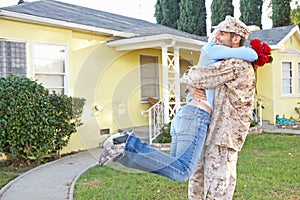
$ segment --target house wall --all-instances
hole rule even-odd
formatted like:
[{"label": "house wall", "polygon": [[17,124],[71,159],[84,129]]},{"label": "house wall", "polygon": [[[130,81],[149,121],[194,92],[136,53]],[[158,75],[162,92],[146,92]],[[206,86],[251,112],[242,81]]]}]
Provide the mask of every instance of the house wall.
[{"label": "house wall", "polygon": [[[146,110],[151,106],[147,103],[140,103],[140,83],[139,58],[140,54],[158,56],[160,66],[162,61],[161,54],[161,49],[147,49],[125,52],[118,52],[111,48],[107,47],[106,42],[111,37],[97,34],[35,24],[4,19],[0,19],[0,37],[9,39],[25,41],[28,43],[29,61],[28,77],[33,77],[32,46],[33,42],[40,42],[54,44],[65,45],[67,48],[68,94],[71,96],[85,98],[86,102],[83,113],[82,119],[83,125],[78,128],[78,132],[73,134],[67,147],[63,149],[62,153],[98,147],[100,142],[105,139],[108,135],[100,135],[100,129],[109,129],[111,133],[115,133],[117,130],[130,127],[147,125],[149,119],[141,115],[141,112]],[[183,57],[196,63],[199,55],[183,54]],[[162,84],[162,66],[160,69],[160,81]],[[163,88],[160,89],[161,99],[163,96]],[[97,111],[95,105],[102,109]]]},{"label": "house wall", "polygon": [[[261,68],[257,69],[256,73],[255,71],[256,77],[256,99],[261,102],[263,107],[262,112],[262,116],[264,120],[268,120],[272,121],[273,111],[273,89],[272,91],[273,85],[273,81],[274,77],[273,72],[273,65],[276,62],[275,57],[273,63],[273,64],[268,64]],[[273,56],[276,52],[272,52]],[[261,109],[259,107],[258,105],[258,109]],[[259,110],[257,111],[260,112]]]},{"label": "house wall", "polygon": [[[160,67],[160,97],[163,98],[162,58],[161,49],[145,49],[122,52],[117,52],[113,49],[108,47],[103,43],[92,50],[87,57],[83,59],[81,66],[76,68],[81,68],[77,75],[73,95],[86,98],[87,100],[82,119],[85,124],[78,129],[78,134],[81,142],[85,148],[89,148],[98,147],[99,143],[105,139],[108,135],[100,135],[100,129],[109,129],[111,133],[116,133],[118,129],[126,129],[132,127],[148,125],[148,117],[142,116],[141,112],[150,109],[150,103],[140,103],[140,55],[149,55],[158,57],[158,63]],[[199,58],[196,54],[183,57],[194,62]],[[73,53],[76,58],[86,49],[80,49]],[[101,111],[96,111],[95,106],[101,107]],[[70,145],[70,149],[74,146],[80,146],[77,144],[75,145]],[[74,63],[77,63],[74,58]]]},{"label": "house wall", "polygon": [[[87,99],[82,120],[86,124],[79,128],[78,132],[72,135],[69,146],[63,150],[64,152],[73,151],[95,147],[99,144],[99,128],[97,131],[93,131],[92,127],[97,125],[97,121],[95,117],[90,118],[94,97],[94,93],[99,74],[101,74],[101,70],[106,68],[101,67],[101,63],[110,63],[108,53],[113,55],[118,54],[106,47],[105,42],[108,38],[107,36],[101,36],[94,34],[75,31],[30,23],[21,22],[12,20],[2,19],[1,18],[0,23],[1,28],[0,33],[1,38],[12,40],[28,42],[28,63],[29,67],[28,72],[28,77],[34,78],[32,58],[32,47],[35,42],[63,45],[67,46],[67,57],[66,68],[68,73],[67,77],[68,87],[68,95],[78,97],[82,97]],[[85,138],[91,138],[92,142],[91,142]]]},{"label": "house wall", "polygon": [[[300,102],[300,95],[299,86],[298,67],[298,63],[300,63],[300,43],[299,38],[298,40],[295,34],[291,37],[284,43],[285,51],[293,51],[289,54],[280,54],[282,57],[282,61],[287,61],[292,62],[292,68],[293,78],[292,82],[293,86],[293,94],[290,96],[283,96],[281,90],[281,86],[280,88],[280,94],[279,91],[275,98],[276,102],[276,112],[275,114],[280,116],[280,117],[284,116],[287,118],[294,117],[292,118],[297,118],[299,117],[294,110],[297,105],[298,102]],[[281,76],[278,80],[282,80]]]},{"label": "house wall", "polygon": [[[29,54],[29,66],[32,66],[32,46],[34,42],[43,42],[48,43],[65,45],[70,46],[71,44],[71,40],[72,32],[67,30],[45,26],[37,25],[29,23],[25,23],[11,20],[1,19],[0,22],[1,29],[0,30],[0,38],[10,39],[27,42],[28,46]],[[30,67],[28,76],[31,77],[33,76],[33,71]],[[69,50],[69,57],[72,58]],[[73,63],[68,63],[71,65]]]},{"label": "house wall", "polygon": [[[262,100],[264,108],[263,111],[263,120],[267,120],[274,124],[276,123],[275,118],[277,114],[280,117],[291,118],[289,117],[297,118],[299,117],[294,110],[300,100],[299,82],[298,73],[298,63],[300,63],[300,57],[299,52],[300,46],[300,42],[294,34],[283,44],[281,49],[273,50],[272,53],[273,60],[272,64],[265,65],[262,69],[258,69],[257,78],[258,99]],[[283,61],[292,62],[293,72],[293,95],[289,96],[282,96],[282,70],[281,66]],[[290,53],[283,53],[288,52]]]}]

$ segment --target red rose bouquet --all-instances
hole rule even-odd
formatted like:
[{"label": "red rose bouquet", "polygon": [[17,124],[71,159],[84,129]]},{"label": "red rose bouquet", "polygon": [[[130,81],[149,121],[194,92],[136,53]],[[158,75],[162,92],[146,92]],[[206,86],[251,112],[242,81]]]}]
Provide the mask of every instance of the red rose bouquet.
[{"label": "red rose bouquet", "polygon": [[258,55],[258,58],[254,63],[255,68],[258,68],[255,66],[261,67],[265,64],[267,63],[271,63],[273,59],[271,55],[271,48],[266,43],[262,42],[258,39],[254,39],[250,41],[250,43],[251,47],[255,50]]}]

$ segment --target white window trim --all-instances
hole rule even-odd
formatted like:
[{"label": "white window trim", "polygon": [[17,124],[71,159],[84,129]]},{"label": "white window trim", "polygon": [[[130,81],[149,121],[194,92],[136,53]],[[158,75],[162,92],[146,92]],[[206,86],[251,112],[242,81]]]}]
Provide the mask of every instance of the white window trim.
[{"label": "white window trim", "polygon": [[[294,68],[294,64],[293,60],[282,60],[281,63],[281,73],[280,71],[281,75],[281,97],[285,98],[289,97],[293,97],[295,94],[295,77]],[[291,80],[292,78],[292,93],[290,94],[283,94],[282,88],[283,86],[283,75],[282,71],[283,63],[290,63],[291,65],[292,75]]]},{"label": "white window trim", "polygon": [[[64,85],[63,90],[64,88],[64,94],[67,95],[68,95],[69,87],[68,82],[69,84],[69,75],[68,58],[68,45],[64,44],[55,43],[43,42],[38,42],[34,41],[33,43],[32,41],[32,59],[34,55],[34,50],[33,50],[34,45],[42,44],[45,45],[53,46],[53,45],[57,46],[61,46],[65,48],[65,69],[65,73],[45,73],[35,72],[35,68],[33,66],[32,69],[33,73],[33,77],[35,77],[35,74],[39,74],[52,75],[64,75]],[[61,88],[56,88],[59,89]],[[53,88],[55,88],[54,86]]]},{"label": "white window trim", "polygon": [[25,50],[26,48],[26,77],[29,78],[30,76],[30,56],[29,45],[29,41],[27,40],[22,40],[10,38],[5,37],[1,37],[0,40],[15,42],[24,42],[26,47]]}]

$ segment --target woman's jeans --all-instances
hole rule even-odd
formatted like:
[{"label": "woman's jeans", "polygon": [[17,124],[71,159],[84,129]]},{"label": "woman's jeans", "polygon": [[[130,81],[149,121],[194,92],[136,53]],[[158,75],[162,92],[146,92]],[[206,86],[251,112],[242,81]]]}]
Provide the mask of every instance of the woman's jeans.
[{"label": "woman's jeans", "polygon": [[184,182],[191,176],[199,160],[203,149],[210,120],[210,114],[201,109],[191,105],[184,105],[177,113],[174,117],[172,122],[171,129],[172,141],[170,155],[162,152],[148,145],[133,134],[128,139],[125,146],[125,150],[122,157],[116,161],[127,167],[136,169],[161,175],[175,181]]}]

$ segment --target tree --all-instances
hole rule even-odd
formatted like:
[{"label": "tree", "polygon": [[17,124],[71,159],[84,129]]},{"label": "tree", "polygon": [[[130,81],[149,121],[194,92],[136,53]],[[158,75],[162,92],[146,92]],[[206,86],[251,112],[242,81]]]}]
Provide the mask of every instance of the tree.
[{"label": "tree", "polygon": [[202,36],[206,36],[206,13],[205,0],[182,0],[179,5],[180,5],[180,16],[178,20],[178,29],[193,34]]},{"label": "tree", "polygon": [[296,1],[296,8],[291,11],[291,20],[292,24],[300,26],[300,7],[298,3],[298,1]]},{"label": "tree", "polygon": [[232,0],[213,0],[211,6],[211,10],[212,14],[211,19],[212,26],[216,26],[217,25],[222,21],[224,20],[227,15],[233,16],[234,14],[234,7],[232,3]]},{"label": "tree", "polygon": [[240,3],[240,7],[241,15],[240,19],[246,24],[249,25],[256,25],[262,28],[261,20],[262,18],[262,10],[263,0],[241,0]]},{"label": "tree", "polygon": [[161,0],[157,0],[156,4],[155,5],[155,10],[154,17],[156,18],[156,22],[159,24],[162,24],[163,16],[161,2]]},{"label": "tree", "polygon": [[180,11],[179,6],[180,0],[157,0],[155,7],[155,13],[154,15],[156,18],[157,23],[160,24],[173,28],[177,29],[178,28],[177,23],[178,17],[179,19]]},{"label": "tree", "polygon": [[272,6],[273,12],[272,17],[273,27],[277,27],[291,25],[290,15],[291,11],[290,4],[291,0],[272,0]]}]

